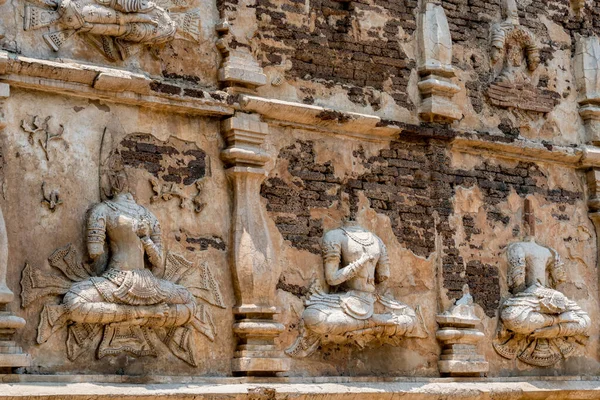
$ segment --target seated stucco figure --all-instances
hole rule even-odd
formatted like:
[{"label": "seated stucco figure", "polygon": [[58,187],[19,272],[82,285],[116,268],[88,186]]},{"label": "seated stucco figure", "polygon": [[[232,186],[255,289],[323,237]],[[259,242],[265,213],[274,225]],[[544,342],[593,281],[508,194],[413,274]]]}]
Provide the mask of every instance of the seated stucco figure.
[{"label": "seated stucco figure", "polygon": [[[99,357],[127,352],[137,355],[156,355],[155,349],[148,339],[147,328],[156,329],[164,328],[170,332],[167,336],[168,345],[176,355],[193,364],[193,360],[188,357],[191,331],[203,333],[212,339],[212,332],[204,318],[202,308],[197,306],[196,297],[186,288],[169,280],[158,278],[153,272],[161,271],[164,265],[160,226],[156,217],[146,208],[136,203],[131,194],[125,190],[125,176],[120,172],[109,177],[112,189],[112,198],[95,205],[88,214],[86,242],[90,258],[99,263],[108,262],[100,276],[90,275],[81,262],[76,262],[70,273],[76,280],[66,292],[60,305],[47,304],[44,308],[38,331],[38,342],[43,343],[61,327],[68,325],[73,340],[68,344],[69,353],[75,357],[87,337],[98,327],[104,327],[104,336],[99,348]],[[58,265],[61,259],[66,261],[75,258],[70,247],[56,251],[50,259],[51,264]]]},{"label": "seated stucco figure", "polygon": [[[74,284],[64,297],[63,303],[69,308],[70,320],[85,323],[111,323],[127,321],[128,324],[151,324],[155,326],[177,326],[192,322],[196,305],[193,295],[184,287],[154,276],[151,270],[146,268],[146,259],[151,268],[161,268],[163,260],[160,225],[155,216],[146,208],[137,204],[130,193],[121,192],[118,187],[113,186],[113,198],[105,201],[94,206],[89,214],[87,225],[87,247],[90,258],[95,260],[103,256],[106,250],[110,251],[110,258],[106,271],[100,276],[91,278]],[[108,242],[108,249],[104,247]]]},{"label": "seated stucco figure", "polygon": [[61,30],[43,36],[46,41],[55,51],[59,48],[67,38],[76,33],[85,33],[105,56],[113,60],[127,58],[131,52],[130,46],[137,44],[147,44],[152,45],[164,43],[174,38],[177,26],[167,11],[157,6],[154,2],[146,0],[45,0],[45,4],[52,9],[44,9],[30,5],[26,5],[25,18],[25,30],[37,29],[50,25],[57,25]]},{"label": "seated stucco figure", "polygon": [[589,316],[574,301],[570,300],[562,293],[553,288],[566,280],[566,271],[556,250],[539,245],[531,237],[524,241],[511,244],[507,247],[508,265],[508,285],[514,295],[502,304],[500,312],[500,326],[499,333],[493,344],[497,352],[502,356],[509,359],[517,358],[527,364],[544,367],[551,366],[574,351],[578,342],[582,343],[587,336],[591,323]]},{"label": "seated stucco figure", "polygon": [[311,355],[323,342],[354,343],[362,347],[374,340],[395,344],[403,337],[427,337],[420,314],[406,305],[390,297],[379,294],[376,287],[390,277],[390,264],[385,245],[379,237],[353,222],[347,222],[340,228],[329,231],[322,240],[322,244],[325,279],[330,288],[329,293],[318,290],[306,301],[306,307],[302,315],[300,334],[296,341],[286,352],[293,357],[305,357]]}]

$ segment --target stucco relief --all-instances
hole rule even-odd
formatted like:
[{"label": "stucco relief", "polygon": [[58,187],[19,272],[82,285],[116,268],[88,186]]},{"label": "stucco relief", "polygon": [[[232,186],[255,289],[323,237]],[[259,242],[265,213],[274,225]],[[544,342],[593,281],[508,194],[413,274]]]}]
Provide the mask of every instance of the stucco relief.
[{"label": "stucco relief", "polygon": [[139,51],[140,45],[157,46],[168,42],[178,37],[187,40],[198,40],[199,30],[199,16],[197,11],[170,14],[169,8],[178,8],[179,5],[168,1],[156,2],[145,0],[41,0],[36,4],[25,5],[24,27],[25,31],[51,27],[51,31],[43,35],[44,40],[53,50],[58,51],[63,44],[76,34],[82,35],[108,59],[112,61],[123,60]]},{"label": "stucco relief", "polygon": [[34,146],[37,138],[37,142],[44,152],[46,160],[50,161],[49,149],[51,141],[63,141],[65,149],[69,147],[64,140],[63,136],[64,132],[64,127],[61,123],[58,128],[54,129],[50,127],[50,121],[53,116],[49,116],[42,118],[37,115],[31,119],[31,123],[25,120],[21,121],[21,127],[24,132],[28,134],[28,141],[30,145]]},{"label": "stucco relief", "polygon": [[67,353],[69,359],[74,360],[85,352],[97,350],[98,358],[126,352],[136,356],[157,356],[160,349],[156,343],[160,340],[177,358],[197,367],[196,333],[200,333],[212,341],[216,334],[209,305],[225,308],[218,284],[206,264],[199,266],[174,253],[163,251],[160,226],[156,217],[146,208],[136,203],[127,189],[127,179],[123,171],[115,171],[108,176],[112,191],[110,198],[94,206],[88,214],[85,239],[91,263],[85,263],[71,244],[55,251],[48,259],[50,265],[62,274],[49,274],[28,265],[24,268],[21,282],[23,307],[27,307],[35,300],[51,295],[62,297],[59,304],[46,303],[42,311],[37,338],[38,343],[44,343],[60,329],[68,328]]},{"label": "stucco relief", "polygon": [[488,89],[488,95],[491,103],[497,106],[506,108],[513,107],[525,110],[546,113],[552,111],[557,101],[552,94],[535,87],[532,81],[532,73],[536,71],[540,64],[540,51],[536,42],[536,38],[532,32],[520,24],[516,0],[503,0],[503,11],[504,21],[493,25],[491,33],[491,58],[492,64],[500,65],[500,73]]},{"label": "stucco relief", "polygon": [[460,87],[453,82],[456,72],[452,65],[452,40],[447,19],[440,0],[424,0],[420,3],[418,20],[419,24],[418,37],[418,71],[421,78],[418,85],[422,98],[419,114],[424,121],[449,122],[462,118],[462,114],[458,105],[453,100],[453,96],[460,91]]},{"label": "stucco relief", "polygon": [[487,374],[489,365],[484,356],[478,353],[477,344],[485,339],[485,335],[480,329],[481,321],[475,314],[474,300],[469,291],[468,284],[463,289],[463,296],[459,299],[444,313],[437,315],[436,320],[439,326],[436,337],[443,347],[438,364],[439,371],[442,376],[479,376]]},{"label": "stucco relief", "polygon": [[530,237],[526,241],[513,243],[508,246],[507,253],[509,267],[508,276],[508,285],[514,295],[501,305],[498,334],[493,343],[495,350],[503,357],[510,359],[518,358],[521,362],[540,367],[549,367],[572,354],[576,349],[578,344],[584,344],[591,326],[590,317],[576,303],[554,288],[567,280],[566,270],[556,250],[539,245]]},{"label": "stucco relief", "polygon": [[362,348],[372,342],[378,341],[398,346],[403,337],[426,338],[427,334],[419,308],[415,310],[386,294],[382,284],[390,277],[390,261],[384,244],[378,236],[351,221],[346,221],[342,227],[332,230],[325,234],[322,244],[325,275],[329,291],[316,289],[306,302],[306,307],[302,315],[300,334],[295,342],[286,352],[293,357],[305,357],[314,353],[321,344],[329,342],[355,344]]}]

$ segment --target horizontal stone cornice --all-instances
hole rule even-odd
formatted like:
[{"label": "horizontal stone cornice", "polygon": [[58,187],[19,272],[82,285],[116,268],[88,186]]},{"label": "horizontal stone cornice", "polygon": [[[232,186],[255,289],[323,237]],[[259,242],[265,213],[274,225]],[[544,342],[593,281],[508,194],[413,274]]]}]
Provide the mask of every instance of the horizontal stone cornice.
[{"label": "horizontal stone cornice", "polygon": [[15,87],[142,107],[189,115],[225,118],[232,116],[237,111],[258,114],[267,124],[306,130],[322,134],[348,137],[366,141],[383,142],[400,138],[413,138],[419,140],[443,140],[455,151],[489,155],[489,157],[560,164],[573,168],[600,167],[600,148],[585,145],[573,146],[550,145],[524,139],[515,139],[502,136],[456,130],[443,125],[414,125],[396,121],[390,121],[374,115],[339,110],[318,106],[248,95],[233,96],[221,91],[213,92],[167,80],[161,81],[140,74],[118,69],[89,65],[63,60],[47,60],[25,57],[0,49],[0,81]]},{"label": "horizontal stone cornice", "polygon": [[127,71],[58,60],[44,60],[20,56],[0,49],[0,81],[7,83],[14,87],[67,95],[89,99],[109,101],[115,103],[132,105],[191,115],[228,116],[234,114],[234,108],[228,104],[227,95],[223,92],[216,94],[194,88],[181,87],[152,79],[143,75]]},{"label": "horizontal stone cornice", "polygon": [[261,114],[264,119],[274,124],[330,133],[356,137],[366,140],[390,140],[402,131],[396,126],[386,126],[382,118],[377,116],[352,112],[345,112],[324,107],[247,95],[242,95],[239,100],[239,105],[242,111]]}]

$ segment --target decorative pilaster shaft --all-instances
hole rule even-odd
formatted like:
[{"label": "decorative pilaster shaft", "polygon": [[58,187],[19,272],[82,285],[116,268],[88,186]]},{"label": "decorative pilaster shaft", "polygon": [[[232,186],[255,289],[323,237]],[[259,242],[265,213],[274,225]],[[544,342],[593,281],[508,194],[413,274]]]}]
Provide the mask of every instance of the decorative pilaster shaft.
[{"label": "decorative pilaster shaft", "polygon": [[429,122],[451,122],[459,119],[463,116],[457,104],[453,102],[453,97],[461,88],[452,81],[455,76],[455,71],[452,65],[452,42],[448,22],[440,0],[421,0],[418,18],[418,71],[420,78],[418,85],[422,98],[419,114],[422,119]]},{"label": "decorative pilaster shaft", "polygon": [[576,44],[575,67],[575,76],[579,97],[579,112],[584,121],[586,130],[586,142],[592,144],[596,145],[600,144],[600,39],[596,36],[589,37],[579,37]]},{"label": "decorative pilaster shaft", "polygon": [[[0,26],[0,39],[3,39],[5,35],[4,27]],[[6,0],[0,0],[0,6],[4,5],[6,2]]]},{"label": "decorative pilaster shaft", "polygon": [[[13,340],[16,331],[24,327],[26,322],[24,319],[13,314],[9,310],[9,304],[14,300],[14,294],[8,287],[6,283],[6,279],[8,263],[8,245],[7,232],[1,208],[0,210],[0,368],[21,367],[30,365],[30,359]],[[6,126],[6,122],[4,112],[5,103],[10,94],[10,88],[8,84],[0,83],[0,134]]]},{"label": "decorative pilaster shaft", "polygon": [[588,214],[594,225],[596,231],[597,241],[597,265],[600,266],[600,169],[594,168],[587,172],[587,180],[589,196],[588,199]]},{"label": "decorative pilaster shaft", "polygon": [[260,121],[257,115],[239,114],[224,121],[222,127],[222,132],[229,146],[222,152],[222,158],[230,167],[227,172],[233,186],[234,198],[231,263],[237,304],[233,311],[235,315],[234,330],[239,340],[232,365],[233,373],[248,375],[272,375],[289,369],[289,361],[275,346],[274,339],[284,330],[284,326],[272,318],[279,312],[275,306],[275,290],[280,271],[275,256],[265,214],[260,199],[260,187],[266,176],[264,166],[269,157],[261,148],[268,131],[268,125]]}]

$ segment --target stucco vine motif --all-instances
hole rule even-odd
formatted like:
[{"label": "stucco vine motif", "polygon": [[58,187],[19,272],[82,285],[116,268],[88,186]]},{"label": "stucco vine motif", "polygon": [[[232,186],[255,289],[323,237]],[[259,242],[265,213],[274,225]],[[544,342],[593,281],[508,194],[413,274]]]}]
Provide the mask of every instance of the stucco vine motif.
[{"label": "stucco vine motif", "polygon": [[95,205],[88,215],[86,240],[87,248],[92,264],[84,263],[73,245],[68,245],[55,251],[49,258],[49,263],[60,275],[45,272],[27,265],[22,274],[22,303],[25,308],[40,297],[61,296],[60,304],[45,303],[41,316],[37,338],[38,343],[44,343],[59,330],[68,328],[67,353],[69,359],[74,360],[87,351],[97,350],[98,358],[125,352],[136,356],[157,356],[159,351],[155,344],[159,339],[177,357],[196,367],[196,333],[201,333],[212,341],[216,335],[209,305],[225,308],[219,287],[207,264],[197,265],[170,251],[165,256],[162,246],[160,224],[149,210],[135,202],[132,195],[122,190],[122,175],[116,174],[112,179],[113,194],[112,198]]},{"label": "stucco vine motif", "polygon": [[380,238],[373,233],[352,222],[346,222],[341,228],[330,231],[323,237],[322,246],[326,281],[330,288],[329,292],[316,289],[306,302],[306,307],[302,315],[300,334],[295,342],[286,352],[293,357],[306,357],[315,352],[320,344],[328,342],[355,344],[362,348],[372,342],[378,341],[397,345],[403,337],[414,337],[423,338],[427,335],[419,309],[413,309],[390,296],[379,293],[378,286],[390,277],[390,263],[385,245]]},{"label": "stucco vine motif", "polygon": [[140,45],[159,45],[170,41],[178,37],[190,40],[198,40],[199,30],[199,15],[197,11],[191,11],[171,14],[169,10],[178,8],[182,5],[165,0],[158,2],[143,0],[40,0],[42,4],[38,5],[30,4],[25,5],[24,27],[25,31],[51,27],[51,31],[43,35],[44,40],[56,52],[70,38],[76,34],[81,34],[107,58],[112,61],[127,58],[138,51]]},{"label": "stucco vine motif", "polygon": [[539,245],[532,238],[523,242],[514,243],[508,246],[507,253],[509,266],[508,283],[514,296],[504,302],[501,308],[498,334],[493,343],[495,350],[503,357],[510,359],[518,358],[522,362],[535,366],[549,367],[572,354],[576,349],[578,344],[584,344],[591,326],[590,317],[576,303],[554,288],[566,280],[566,271],[556,250]]}]

